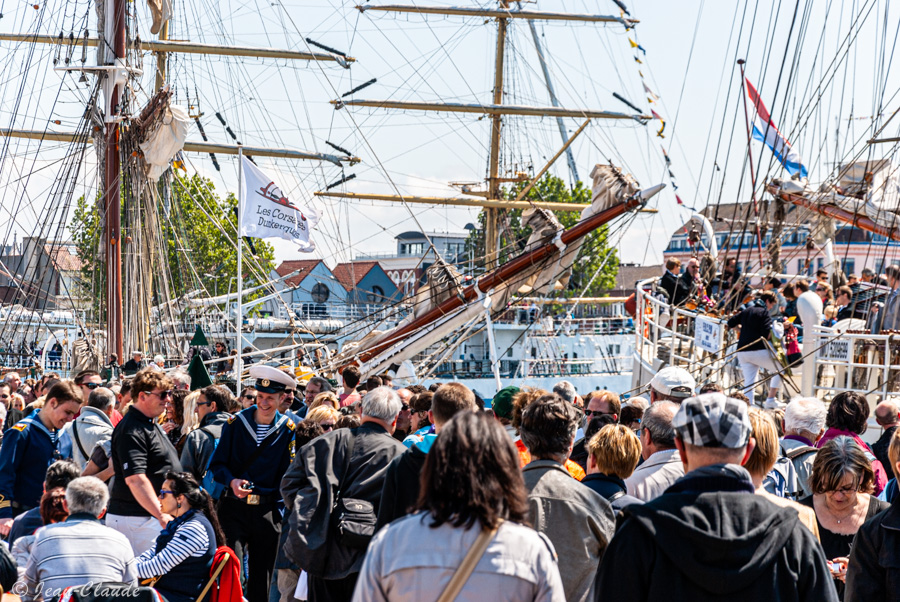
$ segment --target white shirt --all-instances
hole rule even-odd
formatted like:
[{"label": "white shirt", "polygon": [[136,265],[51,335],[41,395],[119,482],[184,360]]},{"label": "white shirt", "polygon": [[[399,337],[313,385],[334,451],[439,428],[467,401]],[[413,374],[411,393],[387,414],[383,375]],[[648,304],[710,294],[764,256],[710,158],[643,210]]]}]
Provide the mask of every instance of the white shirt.
[{"label": "white shirt", "polygon": [[625,480],[628,494],[647,502],[659,496],[678,479],[684,476],[684,468],[679,454],[676,449],[656,451],[642,464],[637,467],[632,475]]}]

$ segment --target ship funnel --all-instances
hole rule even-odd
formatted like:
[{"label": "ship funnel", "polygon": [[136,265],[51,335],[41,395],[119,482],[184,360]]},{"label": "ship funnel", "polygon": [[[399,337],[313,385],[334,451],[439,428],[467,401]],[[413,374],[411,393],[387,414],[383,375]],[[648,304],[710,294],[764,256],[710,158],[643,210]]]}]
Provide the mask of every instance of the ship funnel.
[{"label": "ship funnel", "polygon": [[665,188],[667,184],[661,183],[663,184],[658,184],[649,188],[644,189],[637,193],[637,196],[645,203],[651,198],[657,194]]}]

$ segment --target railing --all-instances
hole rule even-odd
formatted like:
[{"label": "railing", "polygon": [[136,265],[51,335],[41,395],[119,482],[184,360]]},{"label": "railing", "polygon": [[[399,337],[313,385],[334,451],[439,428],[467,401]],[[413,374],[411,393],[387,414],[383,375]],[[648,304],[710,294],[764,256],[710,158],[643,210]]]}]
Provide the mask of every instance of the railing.
[{"label": "railing", "polygon": [[853,391],[867,396],[872,403],[900,392],[900,334],[874,334],[858,331],[838,332],[833,328],[817,327],[813,329],[814,340],[808,344],[813,350],[809,364],[814,370],[814,380],[812,387],[818,397],[827,399],[842,391]]},{"label": "railing", "polygon": [[699,381],[710,381],[717,382],[726,388],[732,385],[733,375],[727,364],[734,358],[725,351],[728,344],[725,322],[715,317],[699,316],[696,311],[682,308],[672,309],[668,303],[653,296],[652,291],[644,290],[659,279],[653,278],[637,283],[636,290],[635,364],[633,368],[633,382],[635,387],[645,385],[657,371],[667,366],[679,366],[689,370]]},{"label": "railing", "polygon": [[[628,371],[633,360],[630,356],[614,356],[606,358],[572,359],[501,359],[499,369],[501,378],[526,378],[579,376],[601,374],[620,374]],[[434,378],[447,378],[451,376],[462,379],[467,378],[493,378],[490,359],[458,359],[442,362],[433,372]]]},{"label": "railing", "polygon": [[[658,279],[654,278],[638,283],[636,298],[636,338],[633,384],[635,388],[646,385],[655,373],[663,367],[673,365],[687,368],[699,382],[716,382],[727,389],[742,382],[736,355],[736,343],[727,334],[725,320],[684,309],[671,309],[667,303],[656,298],[648,288]],[[838,392],[853,391],[867,396],[871,406],[890,395],[900,395],[900,333],[872,334],[858,330],[841,331],[823,326],[806,326],[803,344],[803,360],[781,374],[786,379],[785,398],[800,395],[829,400]],[[856,319],[851,324],[861,328],[865,322]],[[760,382],[766,375],[760,374]]]}]

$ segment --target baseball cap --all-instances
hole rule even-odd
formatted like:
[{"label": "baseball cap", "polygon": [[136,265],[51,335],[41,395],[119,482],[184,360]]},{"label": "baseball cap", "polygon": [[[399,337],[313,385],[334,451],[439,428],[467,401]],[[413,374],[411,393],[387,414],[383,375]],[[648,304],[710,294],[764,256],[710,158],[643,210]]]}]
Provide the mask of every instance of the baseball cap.
[{"label": "baseball cap", "polygon": [[736,449],[746,446],[752,431],[746,402],[727,397],[721,393],[715,392],[689,398],[682,402],[672,421],[673,426],[681,439],[685,442],[699,447]]},{"label": "baseball cap", "polygon": [[694,393],[696,382],[687,370],[674,366],[670,366],[660,370],[653,378],[649,384],[651,388],[662,394],[674,397],[685,398],[691,397]]},{"label": "baseball cap", "polygon": [[491,401],[491,408],[497,418],[504,418],[509,419],[512,417],[513,399],[520,391],[519,387],[512,386],[508,386],[497,392]]}]

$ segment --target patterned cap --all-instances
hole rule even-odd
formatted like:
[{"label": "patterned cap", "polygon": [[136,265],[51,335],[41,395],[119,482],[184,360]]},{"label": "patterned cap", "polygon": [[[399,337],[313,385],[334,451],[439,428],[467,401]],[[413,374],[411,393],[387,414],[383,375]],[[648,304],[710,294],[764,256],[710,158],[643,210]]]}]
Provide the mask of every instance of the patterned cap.
[{"label": "patterned cap", "polygon": [[685,442],[699,447],[737,449],[747,445],[752,430],[746,403],[740,400],[728,398],[722,393],[715,392],[689,398],[682,402],[680,408],[673,418],[673,425],[681,439]]}]

